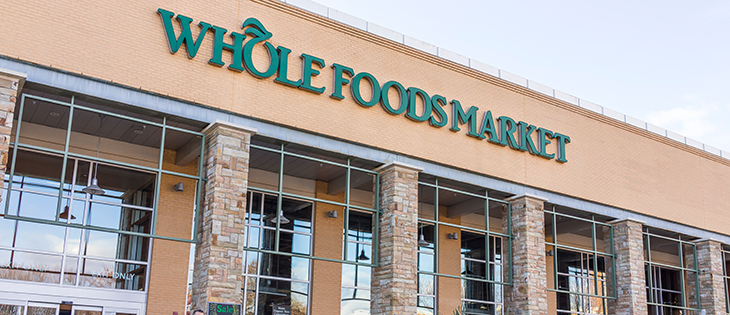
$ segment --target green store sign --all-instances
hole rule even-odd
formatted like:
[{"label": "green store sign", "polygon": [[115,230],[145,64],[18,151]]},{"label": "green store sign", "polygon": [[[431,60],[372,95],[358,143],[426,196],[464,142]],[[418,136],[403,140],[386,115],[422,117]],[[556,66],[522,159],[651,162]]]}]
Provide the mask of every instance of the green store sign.
[{"label": "green store sign", "polygon": [[[565,147],[571,141],[569,136],[505,116],[500,116],[495,119],[490,111],[480,112],[478,107],[472,106],[466,109],[456,100],[447,101],[446,97],[436,94],[431,96],[424,90],[414,87],[406,87],[396,81],[388,81],[382,84],[376,77],[367,72],[356,72],[351,68],[334,62],[331,66],[334,78],[330,98],[341,100],[345,98],[344,92],[349,85],[350,96],[362,107],[372,107],[378,104],[388,113],[394,115],[403,115],[410,120],[418,122],[428,122],[430,126],[437,128],[448,126],[450,131],[457,132],[463,127],[468,128],[467,135],[481,140],[485,139],[491,143],[530,153],[534,155],[564,163],[567,162]],[[312,78],[319,75],[326,66],[325,61],[321,58],[306,54],[300,54],[303,69],[301,78],[295,81],[288,79],[288,66],[291,49],[281,46],[275,47],[267,41],[273,36],[258,19],[252,18],[245,19],[241,27],[243,33],[231,32],[224,28],[200,21],[198,25],[200,29],[196,39],[192,38],[191,18],[162,9],[156,10],[161,17],[171,53],[175,54],[184,46],[190,59],[195,58],[202,43],[208,34],[212,33],[214,46],[209,63],[221,67],[226,65],[223,61],[223,50],[231,53],[231,62],[227,65],[230,70],[240,72],[247,72],[257,78],[269,78],[275,75],[274,82],[322,95],[326,90],[326,86],[312,86]],[[262,45],[269,55],[269,63],[266,68],[256,67],[253,62],[253,49],[258,43]],[[360,88],[366,84],[373,93],[367,98],[362,95]],[[173,24],[173,18],[177,20],[181,32],[176,36]],[[395,103],[390,102],[391,93],[397,93],[399,102]],[[420,102],[423,106],[420,114],[417,107]]]}]

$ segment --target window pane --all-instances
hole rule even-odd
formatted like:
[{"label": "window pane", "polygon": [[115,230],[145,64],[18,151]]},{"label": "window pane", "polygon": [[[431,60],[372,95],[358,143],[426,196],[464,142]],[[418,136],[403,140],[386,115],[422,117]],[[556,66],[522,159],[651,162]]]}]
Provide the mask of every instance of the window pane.
[{"label": "window pane", "polygon": [[343,264],[342,267],[343,272],[342,283],[343,286],[349,286],[362,287],[369,288],[370,286],[372,268],[364,266],[347,264]]},{"label": "window pane", "polygon": [[285,314],[288,312],[293,315],[306,315],[308,307],[308,284],[277,280],[267,279],[259,279],[259,285],[257,314],[272,314],[275,307]]},{"label": "window pane", "polygon": [[419,274],[418,277],[418,294],[429,295],[435,295],[435,276],[431,275],[427,275]]},{"label": "window pane", "polygon": [[66,228],[59,226],[21,221],[17,221],[17,231],[15,241],[15,247],[19,248],[46,251],[61,253],[63,249]]},{"label": "window pane", "polygon": [[470,258],[474,259],[485,260],[485,249],[486,251],[485,242],[485,235],[461,230],[461,252],[462,258]]},{"label": "window pane", "polygon": [[0,250],[0,278],[5,279],[50,283],[60,283],[61,256],[48,255],[33,253],[29,253],[17,251]]},{"label": "window pane", "polygon": [[309,267],[310,259],[295,257],[290,256],[261,253],[261,275],[307,281],[309,278]]},{"label": "window pane", "polygon": [[341,303],[341,315],[370,315],[370,303],[369,299],[367,300],[352,300],[354,299],[345,300],[343,299]]},{"label": "window pane", "polygon": [[469,280],[462,280],[462,298],[472,300],[487,301],[494,302],[494,285],[486,282]]},{"label": "window pane", "polygon": [[81,274],[79,281],[79,286],[114,289],[141,290],[145,289],[144,285],[146,277],[146,266],[142,265],[91,259],[82,259]]}]

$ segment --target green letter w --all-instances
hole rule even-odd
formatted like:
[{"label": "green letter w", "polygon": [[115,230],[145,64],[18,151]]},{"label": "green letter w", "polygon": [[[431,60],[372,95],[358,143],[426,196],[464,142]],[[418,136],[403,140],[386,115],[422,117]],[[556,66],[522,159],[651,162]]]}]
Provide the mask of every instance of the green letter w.
[{"label": "green letter w", "polygon": [[191,59],[195,57],[204,37],[211,26],[210,24],[204,22],[200,22],[199,25],[201,29],[196,41],[193,41],[190,26],[192,19],[188,17],[179,14],[175,17],[179,22],[181,30],[180,35],[176,40],[172,23],[173,12],[167,11],[160,8],[157,10],[161,17],[167,37],[170,51],[173,55],[177,52],[184,41],[188,56]]}]

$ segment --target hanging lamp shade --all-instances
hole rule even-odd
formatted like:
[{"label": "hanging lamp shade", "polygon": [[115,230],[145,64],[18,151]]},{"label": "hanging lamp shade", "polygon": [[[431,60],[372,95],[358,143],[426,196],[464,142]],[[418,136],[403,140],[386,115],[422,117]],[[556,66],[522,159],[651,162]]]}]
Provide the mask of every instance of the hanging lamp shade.
[{"label": "hanging lamp shade", "polygon": [[92,180],[92,184],[89,186],[82,189],[83,192],[86,193],[93,195],[102,195],[106,192],[103,189],[98,186],[98,182],[96,177],[95,176]]},{"label": "hanging lamp shade", "polygon": [[[290,220],[284,216],[283,211],[284,210],[280,210],[279,214],[280,220],[280,224],[286,224],[290,223]],[[277,222],[277,217],[273,217],[270,221],[272,223],[276,224]]]},{"label": "hanging lamp shade", "polygon": [[64,211],[59,214],[59,218],[62,219],[68,219],[69,215],[70,215],[72,220],[76,219],[76,217],[70,214],[69,211],[69,206],[65,206]]},{"label": "hanging lamp shade", "polygon": [[425,239],[424,235],[422,234],[420,234],[418,244],[421,247],[426,247],[430,245]]},{"label": "hanging lamp shade", "polygon": [[362,249],[360,255],[355,259],[360,260],[369,260],[370,258],[365,254],[364,249]]}]

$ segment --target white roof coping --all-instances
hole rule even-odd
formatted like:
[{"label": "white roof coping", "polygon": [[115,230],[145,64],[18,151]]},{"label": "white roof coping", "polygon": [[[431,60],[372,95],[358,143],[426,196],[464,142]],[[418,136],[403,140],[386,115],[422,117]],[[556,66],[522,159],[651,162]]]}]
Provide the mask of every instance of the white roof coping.
[{"label": "white roof coping", "polygon": [[328,7],[310,0],[286,0],[283,2],[300,8],[322,16],[328,17]]},{"label": "white roof coping", "polygon": [[604,115],[615,119],[620,121],[625,122],[625,115],[617,111],[603,107],[603,113]]},{"label": "white roof coping", "polygon": [[580,107],[582,107],[600,114],[603,114],[603,107],[599,105],[586,100],[580,99],[579,102]]},{"label": "white roof coping", "polygon": [[554,90],[554,97],[556,98],[572,104],[577,105],[579,104],[578,97],[569,94],[556,90]]},{"label": "white roof coping", "polygon": [[685,137],[677,133],[667,130],[667,135],[665,135],[669,138],[686,144],[685,139]]},{"label": "white roof coping", "polygon": [[437,56],[441,57],[466,66],[469,67],[470,65],[469,60],[470,62],[469,58],[448,50],[438,47],[437,48]]},{"label": "white roof coping", "polygon": [[367,22],[364,20],[343,12],[328,7],[328,16],[329,18],[343,23],[363,30],[367,31]]},{"label": "white roof coping", "polygon": [[549,96],[554,97],[554,89],[547,86],[528,79],[527,82],[527,87],[532,90]]},{"label": "white roof coping", "polygon": [[499,72],[500,76],[499,77],[505,80],[524,87],[527,87],[527,79],[525,78],[500,69]]},{"label": "white roof coping", "polygon": [[685,137],[686,143],[686,144],[699,149],[702,150],[704,150],[704,145],[702,142],[689,138]]},{"label": "white roof coping", "polygon": [[704,146],[704,150],[708,152],[716,155],[721,156],[722,151],[719,149],[706,144]]},{"label": "white roof coping", "polygon": [[692,139],[687,138],[681,135],[624,114],[549,87],[522,77],[448,50],[389,29],[315,2],[310,0],[278,0],[280,1],[345,24],[394,41],[442,58],[458,63],[484,73],[530,89],[535,91],[578,106],[632,125],[671,139],[700,149],[715,155],[730,159],[730,152],[721,150]]},{"label": "white roof coping", "polygon": [[367,22],[367,31],[373,34],[389,39],[402,44],[404,43],[404,35],[400,33],[381,26],[377,24],[371,22]]},{"label": "white roof coping", "polygon": [[426,52],[430,54],[437,55],[438,51],[436,50],[438,50],[437,46],[433,45],[421,40],[416,39],[412,37],[405,35],[404,36],[404,44],[413,48]]},{"label": "white roof coping", "polygon": [[667,137],[667,130],[663,128],[657,126],[650,123],[647,123],[647,129],[648,131],[656,133],[662,136]]},{"label": "white roof coping", "polygon": [[629,124],[633,125],[639,128],[647,130],[647,123],[639,119],[626,115],[625,116],[625,122]]},{"label": "white roof coping", "polygon": [[499,69],[490,65],[488,65],[479,61],[472,59],[470,59],[470,67],[475,70],[488,74],[495,77],[499,77]]}]

